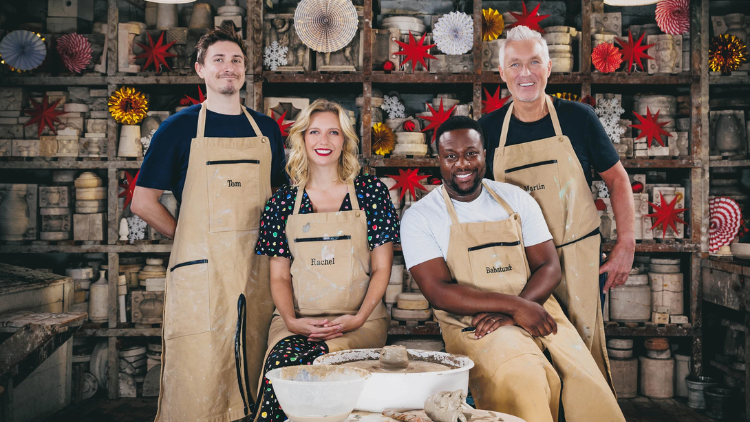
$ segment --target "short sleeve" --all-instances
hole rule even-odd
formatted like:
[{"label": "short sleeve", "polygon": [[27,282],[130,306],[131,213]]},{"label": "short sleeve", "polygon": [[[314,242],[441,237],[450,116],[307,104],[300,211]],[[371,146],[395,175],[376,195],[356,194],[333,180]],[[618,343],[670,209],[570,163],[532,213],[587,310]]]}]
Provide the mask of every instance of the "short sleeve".
[{"label": "short sleeve", "polygon": [[443,254],[441,250],[438,242],[431,230],[425,216],[419,212],[413,209],[407,209],[404,214],[401,221],[401,231],[402,249],[406,267],[408,270],[417,265],[435,258],[443,258]]},{"label": "short sleeve", "polygon": [[184,158],[180,146],[179,138],[186,135],[179,133],[179,130],[171,124],[162,124],[157,130],[152,137],[150,145],[144,157],[136,184],[138,186],[154,189],[165,190],[170,190],[177,182],[180,176],[181,166],[180,161],[188,159],[186,155]]},{"label": "short sleeve", "polygon": [[397,213],[391,201],[387,186],[375,176],[361,176],[357,178],[357,189],[358,200],[361,202],[360,207],[365,209],[368,223],[368,241],[371,250],[379,246],[389,242],[396,244],[400,244],[400,225]]},{"label": "short sleeve", "polygon": [[619,155],[601,123],[593,108],[587,106],[588,115],[586,120],[587,124],[586,130],[584,134],[591,165],[596,172],[600,173],[610,169],[620,160]]},{"label": "short sleeve", "polygon": [[280,257],[291,258],[291,254],[288,247],[285,229],[288,218],[292,213],[296,194],[296,188],[286,185],[276,192],[268,201],[264,209],[260,222],[259,237],[256,247],[256,254],[261,255],[266,255],[272,257]]}]

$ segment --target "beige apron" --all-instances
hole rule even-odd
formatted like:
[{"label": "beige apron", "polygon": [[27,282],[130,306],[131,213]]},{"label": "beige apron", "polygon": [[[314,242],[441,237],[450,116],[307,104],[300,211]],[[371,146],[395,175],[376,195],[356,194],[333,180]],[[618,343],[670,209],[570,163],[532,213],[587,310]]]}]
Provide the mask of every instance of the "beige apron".
[{"label": "beige apron", "polygon": [[544,96],[555,131],[554,137],[506,146],[507,135],[514,105],[510,105],[505,117],[498,147],[495,152],[493,164],[495,180],[516,185],[527,191],[539,203],[561,260],[562,281],[554,293],[568,317],[586,344],[605,377],[611,385],[611,379],[606,348],[599,287],[600,239],[598,232],[600,221],[584,172],[568,137],[563,135],[553,103],[549,96]]},{"label": "beige apron", "polygon": [[[476,340],[473,331],[469,329],[472,317],[455,315],[436,310],[448,353],[467,354],[476,364],[470,372],[470,390],[478,408],[512,414],[530,422],[557,421],[562,384],[562,399],[567,419],[571,421],[625,421],[616,399],[583,341],[563,312],[554,296],[550,297],[543,306],[558,324],[558,334],[535,338],[519,326],[505,326]],[[529,268],[524,247],[520,218],[503,199],[484,184],[484,188],[506,211],[511,217],[500,221],[460,223],[452,202],[445,190],[441,188],[446,207],[451,218],[450,239],[446,261],[453,279],[459,284],[469,286],[479,290],[518,296],[523,290],[531,274]],[[545,348],[550,353],[552,365],[543,354]]]},{"label": "beige apron", "polygon": [[[305,185],[299,186],[293,212],[286,225],[287,242],[292,256],[291,270],[295,311],[298,317],[327,318],[331,320],[346,314],[354,315],[359,311],[368,290],[370,279],[370,252],[368,238],[366,212],[360,209],[354,186],[349,183],[349,196],[353,210],[325,213],[299,213]],[[326,342],[330,352],[353,349],[381,347],[385,345],[390,319],[381,300],[363,326],[340,337]],[[271,325],[268,344],[269,351],[281,340],[294,334],[289,332],[280,316],[276,316]]]},{"label": "beige apron", "polygon": [[272,156],[269,142],[247,111],[242,107],[257,136],[241,138],[205,138],[206,106],[204,102],[200,110],[196,137],[192,141],[183,196],[185,205],[181,210],[167,272],[164,312],[161,387],[156,421],[203,421],[220,422],[237,420],[249,414],[256,392],[266,346],[266,338],[273,310],[273,302],[270,294],[268,258],[254,253],[262,208],[271,195],[270,178]]}]

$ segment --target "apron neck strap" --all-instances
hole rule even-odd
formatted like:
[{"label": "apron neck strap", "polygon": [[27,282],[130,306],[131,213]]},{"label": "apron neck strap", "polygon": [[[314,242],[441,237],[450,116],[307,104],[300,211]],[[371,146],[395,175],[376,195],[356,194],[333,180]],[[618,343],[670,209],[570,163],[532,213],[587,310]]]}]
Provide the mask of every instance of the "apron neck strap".
[{"label": "apron neck strap", "polygon": [[[357,198],[355,189],[354,185],[351,181],[348,185],[348,190],[350,201],[352,206],[352,210],[357,211],[359,210],[359,203]],[[298,186],[298,190],[293,210],[293,214],[298,214],[301,205],[301,201],[303,196],[306,185],[303,183]]]},{"label": "apron neck strap", "polygon": [[[502,149],[506,143],[509,125],[511,119],[515,101],[512,101],[504,118],[498,149]],[[553,125],[556,136],[562,136],[562,132],[558,117],[552,101],[551,97],[545,94],[545,100]]]},{"label": "apron neck strap", "polygon": [[[456,224],[456,225],[460,223],[452,201],[447,192],[444,184],[441,188],[443,198],[450,216],[452,224]],[[508,203],[503,199],[483,182],[482,181],[483,188],[487,190],[488,192],[498,204],[502,206],[505,211],[511,216],[515,213]]]},{"label": "apron neck strap", "polygon": [[[198,124],[196,137],[201,138],[205,137],[205,127],[207,111],[207,107],[205,102],[203,102],[199,113]],[[263,136],[257,124],[244,106],[240,105],[241,109],[250,123],[255,133],[255,136],[258,137]]]}]

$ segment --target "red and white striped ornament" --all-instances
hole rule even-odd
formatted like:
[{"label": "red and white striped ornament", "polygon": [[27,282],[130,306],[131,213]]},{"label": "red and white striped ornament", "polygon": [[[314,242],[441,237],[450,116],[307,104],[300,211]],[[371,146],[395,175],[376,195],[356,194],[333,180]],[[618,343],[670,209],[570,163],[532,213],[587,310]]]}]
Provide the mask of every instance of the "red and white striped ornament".
[{"label": "red and white striped ornament", "polygon": [[732,199],[725,197],[710,198],[709,205],[710,222],[709,227],[709,253],[715,253],[723,246],[728,245],[733,241],[737,234],[740,226],[741,215],[741,211],[737,203]]},{"label": "red and white striped ornament", "polygon": [[659,27],[664,33],[674,35],[680,35],[689,31],[690,27],[690,11],[689,0],[662,0],[657,3],[655,15],[657,23]]},{"label": "red and white striped ornament", "polygon": [[65,67],[72,72],[77,73],[81,73],[84,68],[89,64],[92,58],[92,50],[91,45],[87,38],[76,33],[64,35],[57,39],[57,50],[61,57]]}]

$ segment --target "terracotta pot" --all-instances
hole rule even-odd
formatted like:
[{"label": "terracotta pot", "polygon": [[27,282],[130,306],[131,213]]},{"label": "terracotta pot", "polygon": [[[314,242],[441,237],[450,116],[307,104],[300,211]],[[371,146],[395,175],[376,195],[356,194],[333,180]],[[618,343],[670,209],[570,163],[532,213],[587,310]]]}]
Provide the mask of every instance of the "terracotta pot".
[{"label": "terracotta pot", "polygon": [[27,229],[30,216],[26,196],[27,189],[25,185],[19,184],[17,185],[10,185],[7,190],[0,190],[0,239],[7,240],[23,240],[23,236]]}]

